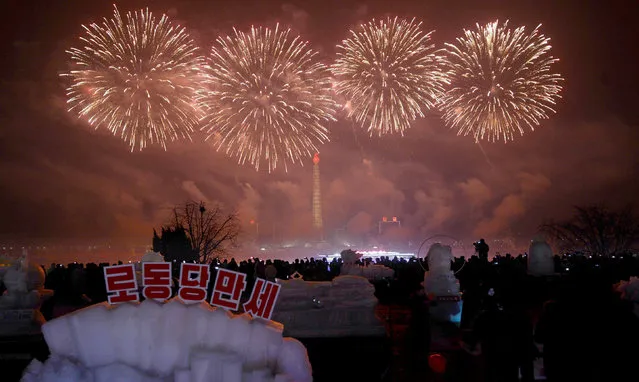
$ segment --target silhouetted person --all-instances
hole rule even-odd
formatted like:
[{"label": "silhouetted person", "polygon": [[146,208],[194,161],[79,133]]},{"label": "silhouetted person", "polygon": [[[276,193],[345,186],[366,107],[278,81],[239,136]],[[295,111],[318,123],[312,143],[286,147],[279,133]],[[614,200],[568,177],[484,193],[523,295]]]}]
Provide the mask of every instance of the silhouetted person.
[{"label": "silhouetted person", "polygon": [[634,371],[638,355],[636,344],[639,340],[638,321],[629,309],[624,309],[610,294],[610,284],[595,277],[582,277],[581,279],[567,280],[557,299],[546,303],[535,332],[536,342],[544,344],[544,369],[548,382],[572,382],[619,381],[627,379]]},{"label": "silhouetted person", "polygon": [[486,309],[476,320],[473,332],[476,341],[480,343],[485,365],[486,382],[518,382],[520,370],[524,382],[534,382],[533,364],[534,356],[533,329],[530,321],[522,309],[518,307],[513,298],[503,298],[498,302],[496,298],[491,296],[487,298]]},{"label": "silhouetted person", "polygon": [[226,267],[226,268],[233,271],[239,271],[239,266],[234,258],[232,258]]},{"label": "silhouetted person", "polygon": [[476,252],[481,260],[487,261],[488,259],[489,247],[486,243],[484,239],[483,238],[478,241],[480,242],[474,243],[474,244]]},{"label": "silhouetted person", "polygon": [[407,336],[405,337],[408,341],[409,355],[409,367],[414,370],[424,365],[423,360],[426,358],[430,348],[431,339],[430,334],[430,316],[428,306],[428,300],[422,286],[418,283],[414,285],[410,300],[411,313]]}]

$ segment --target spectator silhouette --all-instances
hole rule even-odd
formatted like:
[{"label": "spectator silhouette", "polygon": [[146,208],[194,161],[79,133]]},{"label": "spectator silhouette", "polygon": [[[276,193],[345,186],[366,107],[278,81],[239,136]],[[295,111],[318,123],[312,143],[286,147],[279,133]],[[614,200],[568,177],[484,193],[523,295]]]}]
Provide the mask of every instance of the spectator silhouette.
[{"label": "spectator silhouette", "polygon": [[483,238],[478,241],[480,242],[474,243],[474,244],[476,252],[481,260],[487,261],[488,259],[489,247],[488,245]]},{"label": "spectator silhouette", "polygon": [[[531,325],[518,302],[524,302],[531,307],[533,315],[557,288],[556,284],[565,281],[566,286],[543,309],[535,334],[537,341],[544,344],[546,374],[549,382],[560,381],[590,382],[599,381],[621,381],[634,374],[639,347],[633,345],[639,342],[639,319],[632,313],[633,303],[622,301],[611,293],[612,283],[639,274],[639,260],[631,255],[606,258],[566,254],[554,257],[559,275],[551,277],[527,277],[525,256],[495,256],[492,264],[487,261],[488,245],[482,240],[476,243],[477,255],[467,261],[457,260],[454,264],[464,295],[463,328],[474,328],[475,339],[469,337],[469,343],[479,342],[482,348],[489,381],[515,381],[520,369],[525,382],[532,379],[531,363],[534,352],[531,342]],[[427,265],[424,259],[385,258],[374,260],[364,259],[359,263],[387,265],[395,270],[395,277],[374,281],[378,297],[381,289],[389,304],[402,304],[411,314],[405,346],[398,354],[407,355],[404,359],[417,373],[426,362],[430,338],[428,306],[421,285]],[[66,266],[52,264],[47,273],[45,286],[55,290],[55,295],[44,303],[42,311],[48,319],[79,309],[87,303],[82,297],[85,293],[94,304],[106,299],[103,267],[110,264],[70,264]],[[211,263],[211,281],[209,285],[209,299],[214,284],[217,268],[235,269],[247,275],[247,283],[251,286],[256,277],[266,277],[266,269],[274,265],[278,278],[286,279],[297,271],[307,280],[329,281],[340,273],[341,260],[311,259],[298,259],[294,261],[249,259],[229,260]],[[449,380],[476,380],[472,379],[455,379],[452,374],[437,376]],[[488,296],[489,287],[494,287],[498,293],[492,298]],[[246,301],[253,287],[247,287],[243,297]],[[179,275],[179,262],[173,266],[175,277]],[[174,278],[174,296],[177,292],[178,279]],[[470,371],[475,376],[477,372],[471,366]],[[502,296],[506,292],[512,292],[510,296]],[[459,368],[449,367],[456,373]]]},{"label": "spectator silhouette", "polygon": [[523,382],[534,382],[533,365],[534,355],[533,330],[532,325],[523,308],[517,303],[516,296],[512,295],[497,295],[489,296],[486,300],[486,309],[477,318],[473,331],[475,339],[481,346],[485,367],[485,382],[519,382],[519,373],[521,372]]},{"label": "spectator silhouette", "polygon": [[594,277],[588,277],[575,280],[566,280],[557,298],[546,303],[535,332],[535,340],[544,345],[544,370],[549,382],[585,381],[590,382],[623,380],[633,373],[632,366],[637,358],[636,344],[638,339],[637,319],[612,297],[608,283]]},{"label": "spectator silhouette", "polygon": [[405,337],[408,341],[407,345],[409,350],[409,366],[411,370],[416,370],[423,365],[423,360],[427,355],[430,350],[431,337],[430,336],[430,316],[428,306],[428,301],[423,286],[418,283],[413,283],[409,301],[411,312],[408,330],[408,335]]}]

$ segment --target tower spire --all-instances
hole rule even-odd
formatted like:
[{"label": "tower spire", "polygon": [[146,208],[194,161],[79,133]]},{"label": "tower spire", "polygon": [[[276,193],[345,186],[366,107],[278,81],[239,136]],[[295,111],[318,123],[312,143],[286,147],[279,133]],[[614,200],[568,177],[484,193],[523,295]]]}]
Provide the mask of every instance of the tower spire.
[{"label": "tower spire", "polygon": [[313,227],[320,235],[320,239],[323,240],[323,223],[322,214],[321,195],[320,182],[319,161],[320,163],[319,153],[316,153],[313,158],[313,186],[312,203],[313,223]]}]

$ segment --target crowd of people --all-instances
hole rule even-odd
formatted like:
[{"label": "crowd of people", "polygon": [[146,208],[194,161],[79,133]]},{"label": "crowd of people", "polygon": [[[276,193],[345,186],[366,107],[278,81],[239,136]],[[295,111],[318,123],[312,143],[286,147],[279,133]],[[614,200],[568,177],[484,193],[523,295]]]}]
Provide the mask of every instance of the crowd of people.
[{"label": "crowd of people", "polygon": [[[490,381],[515,381],[520,372],[524,380],[532,380],[532,361],[541,355],[534,343],[542,344],[545,372],[549,381],[616,381],[633,372],[633,361],[639,358],[639,320],[632,312],[632,304],[621,300],[614,292],[613,284],[639,274],[639,259],[634,255],[599,257],[570,255],[554,256],[556,275],[545,277],[529,277],[526,267],[526,253],[518,256],[495,256],[490,260],[485,256],[473,256],[469,259],[456,258],[451,266],[459,281],[464,303],[461,326],[464,333],[463,347],[471,353],[480,349]],[[56,295],[42,306],[42,313],[49,319],[88,305],[106,300],[103,266],[110,264],[89,264],[73,263],[66,266],[52,264],[46,269],[46,288],[54,290]],[[394,277],[375,282],[377,296],[382,304],[402,304],[410,306],[416,319],[412,321],[410,332],[417,337],[422,336],[429,323],[422,307],[429,304],[429,297],[423,293],[422,283],[429,264],[424,259],[382,258],[375,260],[361,258],[360,265],[381,264],[394,269]],[[211,278],[220,267],[245,273],[249,284],[246,289],[250,293],[255,277],[287,279],[297,272],[307,281],[329,281],[340,274],[341,260],[301,259],[292,261],[251,259],[240,261],[233,259],[211,263]],[[176,286],[179,267],[174,267]]]},{"label": "crowd of people", "polygon": [[486,371],[492,381],[516,381],[519,371],[524,381],[533,381],[533,360],[542,355],[535,343],[543,345],[544,373],[549,381],[617,381],[634,373],[633,359],[639,357],[638,349],[634,344],[639,343],[639,319],[633,313],[632,303],[620,299],[613,287],[617,282],[639,273],[639,263],[635,256],[629,255],[613,258],[565,255],[555,257],[555,270],[557,275],[542,278],[527,276],[525,256],[498,258],[489,263],[473,257],[458,274],[464,295],[464,310],[462,326],[469,329],[468,343],[471,350],[476,344],[480,345]]}]

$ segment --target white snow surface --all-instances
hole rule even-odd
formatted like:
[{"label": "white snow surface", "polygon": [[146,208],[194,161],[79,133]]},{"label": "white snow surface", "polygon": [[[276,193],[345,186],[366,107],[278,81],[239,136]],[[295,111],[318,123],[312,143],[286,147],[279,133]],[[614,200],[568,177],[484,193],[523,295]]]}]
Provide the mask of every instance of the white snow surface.
[{"label": "white snow surface", "polygon": [[380,264],[372,264],[367,266],[363,266],[351,264],[343,263],[340,273],[341,276],[358,276],[363,277],[370,281],[376,281],[381,280],[385,278],[392,278],[394,275],[394,271],[393,269]]},{"label": "white snow surface", "polygon": [[48,322],[41,328],[51,352],[49,359],[44,363],[35,360],[25,369],[21,382],[58,382],[67,381],[92,382],[312,382],[312,370],[304,345],[292,338],[282,338],[282,325],[277,322],[251,318],[248,314],[234,315],[205,303],[186,305],[177,297],[165,303],[159,303],[152,300],[118,305],[96,304]]}]

